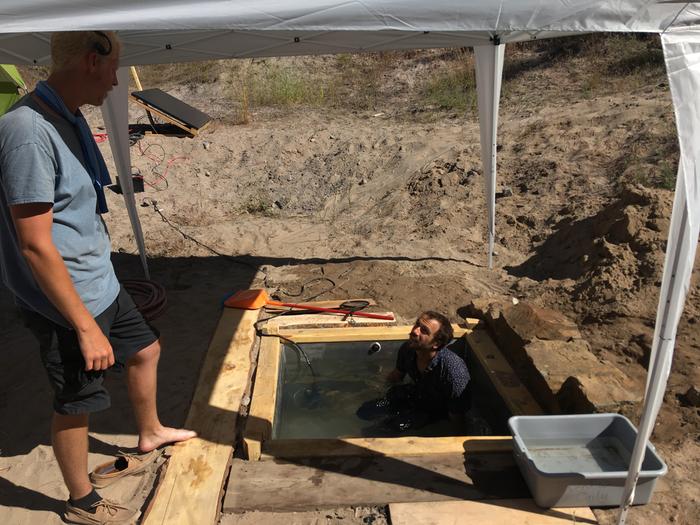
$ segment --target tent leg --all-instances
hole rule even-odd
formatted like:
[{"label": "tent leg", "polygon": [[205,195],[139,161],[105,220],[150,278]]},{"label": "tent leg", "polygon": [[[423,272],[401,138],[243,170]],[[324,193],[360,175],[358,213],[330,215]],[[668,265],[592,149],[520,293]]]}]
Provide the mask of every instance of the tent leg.
[{"label": "tent leg", "polygon": [[643,411],[623,493],[618,523],[625,524],[629,508],[634,499],[634,494],[648,443],[660,408],[670,372],[678,324],[682,313],[690,282],[700,231],[700,153],[696,147],[700,137],[700,101],[695,95],[700,89],[700,34],[681,31],[662,35],[662,42],[678,131],[680,154],[674,201],[656,319],[656,323],[646,387]]},{"label": "tent leg", "polygon": [[487,207],[488,252],[488,266],[492,269],[495,238],[495,205],[497,153],[497,129],[504,53],[505,45],[499,43],[496,39],[494,44],[474,46],[475,58],[478,108],[480,127],[480,139],[482,164],[485,181],[485,191]]},{"label": "tent leg", "polygon": [[135,200],[131,170],[128,129],[128,96],[129,70],[125,66],[117,71],[118,85],[111,91],[101,109],[107,130],[124,200],[137,244],[141,262],[145,277],[150,280],[150,275],[146,255],[145,243],[136,205]]}]

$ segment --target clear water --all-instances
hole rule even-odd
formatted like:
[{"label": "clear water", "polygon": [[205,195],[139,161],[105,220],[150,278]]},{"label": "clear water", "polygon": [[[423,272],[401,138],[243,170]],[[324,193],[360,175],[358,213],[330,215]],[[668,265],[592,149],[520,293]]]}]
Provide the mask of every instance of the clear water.
[{"label": "clear water", "polygon": [[613,436],[600,436],[595,438],[573,439],[527,439],[526,447],[537,467],[541,472],[551,473],[574,472],[589,472],[593,473],[627,471],[631,454],[619,439]]},{"label": "clear water", "polygon": [[[283,345],[280,379],[273,435],[273,439],[292,438],[321,438],[386,436],[386,430],[378,426],[376,422],[362,420],[354,413],[365,401],[382,397],[389,386],[385,380],[386,375],[395,368],[396,355],[403,341],[381,341],[381,351],[368,356],[368,351],[373,341],[360,342],[302,344],[316,375],[314,379],[301,354],[290,345]],[[421,428],[418,435],[444,435],[457,434],[456,429],[447,421]]]}]

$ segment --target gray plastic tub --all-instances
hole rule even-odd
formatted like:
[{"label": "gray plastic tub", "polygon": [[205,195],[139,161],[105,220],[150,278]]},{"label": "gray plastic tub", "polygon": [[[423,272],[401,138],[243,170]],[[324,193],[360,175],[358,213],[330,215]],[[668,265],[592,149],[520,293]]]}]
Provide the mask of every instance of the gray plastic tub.
[{"label": "gray plastic tub", "polygon": [[[618,506],[621,502],[630,459],[638,431],[626,417],[616,414],[587,414],[583,415],[542,416],[517,416],[509,418],[509,425],[514,438],[514,451],[515,459],[537,504],[542,507]],[[645,504],[650,500],[657,478],[667,473],[667,468],[652,445],[648,444],[634,497],[633,504]]]}]

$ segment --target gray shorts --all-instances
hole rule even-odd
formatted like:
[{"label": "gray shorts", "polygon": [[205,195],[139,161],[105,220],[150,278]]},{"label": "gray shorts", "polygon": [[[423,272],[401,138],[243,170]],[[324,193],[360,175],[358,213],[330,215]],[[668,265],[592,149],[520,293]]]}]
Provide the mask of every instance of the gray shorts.
[{"label": "gray shorts", "polygon": [[[75,331],[57,324],[34,312],[21,309],[25,324],[39,341],[41,357],[55,394],[53,406],[57,414],[70,415],[85,414],[102,410],[110,407],[110,396],[104,385],[105,371],[85,371],[85,362],[80,349]],[[130,357],[158,340],[157,332],[145,321],[131,297],[122,287],[116,300],[102,313],[95,318],[98,325],[109,340],[114,354],[115,364],[110,370],[120,369],[124,367]]]}]

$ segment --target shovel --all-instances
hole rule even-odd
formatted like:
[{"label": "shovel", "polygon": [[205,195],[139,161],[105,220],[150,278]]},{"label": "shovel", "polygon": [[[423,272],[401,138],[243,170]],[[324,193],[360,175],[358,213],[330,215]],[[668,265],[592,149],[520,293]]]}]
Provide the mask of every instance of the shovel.
[{"label": "shovel", "polygon": [[391,315],[376,314],[364,312],[331,308],[325,308],[316,306],[292,303],[287,303],[271,300],[266,291],[262,289],[250,289],[237,291],[223,302],[226,307],[252,310],[256,310],[268,305],[302,309],[306,310],[347,315],[393,321],[394,317]]}]

